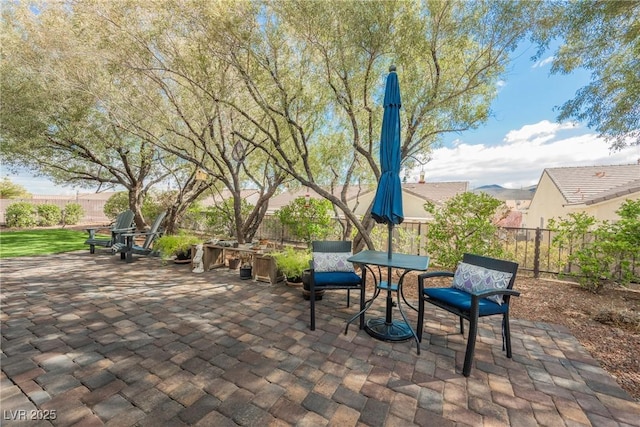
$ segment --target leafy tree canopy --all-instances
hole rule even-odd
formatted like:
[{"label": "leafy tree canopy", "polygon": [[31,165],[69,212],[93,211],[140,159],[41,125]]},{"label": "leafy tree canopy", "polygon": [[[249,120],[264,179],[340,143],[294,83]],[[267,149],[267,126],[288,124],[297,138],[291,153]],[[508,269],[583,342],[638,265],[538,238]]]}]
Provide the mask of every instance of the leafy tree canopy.
[{"label": "leafy tree canopy", "polygon": [[22,186],[18,184],[12,182],[8,177],[4,177],[0,182],[0,198],[3,199],[28,198],[32,197],[31,196],[26,189]]},{"label": "leafy tree canopy", "polygon": [[555,39],[563,41],[555,53],[551,73],[567,73],[581,67],[591,71],[592,78],[589,84],[577,91],[576,96],[561,106],[558,120],[574,119],[585,122],[609,140],[612,149],[617,150],[629,145],[640,145],[640,2],[636,1],[550,1],[544,3],[546,12],[534,37],[539,43],[538,59]]}]

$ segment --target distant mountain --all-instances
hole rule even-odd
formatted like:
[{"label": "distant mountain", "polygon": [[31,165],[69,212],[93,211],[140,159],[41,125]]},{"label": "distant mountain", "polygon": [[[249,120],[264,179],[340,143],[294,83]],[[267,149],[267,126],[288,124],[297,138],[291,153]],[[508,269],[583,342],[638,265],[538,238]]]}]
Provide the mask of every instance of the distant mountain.
[{"label": "distant mountain", "polygon": [[521,189],[512,189],[501,187],[503,186],[492,184],[494,185],[487,185],[475,188],[471,192],[478,193],[484,192],[500,200],[531,200],[535,192],[537,186],[535,185]]}]

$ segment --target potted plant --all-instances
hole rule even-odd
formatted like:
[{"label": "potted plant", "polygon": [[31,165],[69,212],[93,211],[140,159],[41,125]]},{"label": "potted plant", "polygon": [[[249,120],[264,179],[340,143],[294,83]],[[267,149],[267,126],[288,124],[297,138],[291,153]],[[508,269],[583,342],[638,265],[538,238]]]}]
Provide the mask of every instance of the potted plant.
[{"label": "potted plant", "polygon": [[252,278],[252,266],[251,262],[252,258],[250,254],[242,254],[240,258],[241,265],[239,271],[240,279],[247,280]]},{"label": "potted plant", "polygon": [[241,259],[237,257],[233,257],[228,259],[228,266],[230,270],[233,270],[238,269],[239,265],[240,266]]},{"label": "potted plant", "polygon": [[191,259],[191,250],[192,246],[201,243],[201,239],[194,235],[180,232],[182,233],[171,235],[163,235],[154,242],[154,249],[159,251],[164,259],[169,259],[173,256],[176,263],[188,263]]},{"label": "potted plant", "polygon": [[302,278],[304,271],[310,267],[309,264],[311,257],[308,251],[304,250],[297,250],[290,246],[287,246],[284,250],[277,252],[271,254],[274,259],[279,270],[285,275],[287,283],[291,286],[298,286],[302,284]]},{"label": "potted plant", "polygon": [[[309,261],[311,260],[311,256],[308,250],[297,250],[292,247],[287,247],[282,251],[271,254],[275,260],[277,267],[285,276],[286,282],[288,286],[297,287],[302,287],[302,293],[304,298],[308,300],[310,295],[309,290],[310,266]],[[325,290],[316,290],[316,300],[321,300]]]}]

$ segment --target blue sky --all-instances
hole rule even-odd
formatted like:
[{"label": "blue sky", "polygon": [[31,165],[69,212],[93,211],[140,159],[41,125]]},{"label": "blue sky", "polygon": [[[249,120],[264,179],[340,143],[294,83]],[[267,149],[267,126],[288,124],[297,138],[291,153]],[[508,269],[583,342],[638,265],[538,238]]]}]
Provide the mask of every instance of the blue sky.
[{"label": "blue sky", "polygon": [[[530,59],[535,52],[534,47],[526,45],[514,52],[512,63],[499,85],[498,95],[492,105],[493,114],[486,124],[475,130],[450,135],[444,139],[442,146],[431,153],[432,160],[423,167],[404,172],[409,182],[416,181],[423,170],[427,181],[468,181],[471,188],[492,184],[496,184],[511,188],[520,188],[537,184],[544,168],[635,163],[640,157],[640,146],[616,152],[609,152],[609,144],[582,123],[556,123],[557,112],[554,108],[573,98],[576,91],[589,82],[590,75],[587,71],[579,70],[569,75],[550,75],[551,52],[535,63]],[[75,194],[76,190],[70,187],[56,187],[47,180],[24,173],[16,176],[3,171],[2,175],[23,186],[33,194]]]},{"label": "blue sky", "polygon": [[514,52],[512,63],[499,85],[498,95],[492,104],[493,116],[480,128],[447,137],[442,147],[434,150],[431,154],[432,160],[424,166],[406,172],[409,181],[415,181],[423,171],[427,181],[469,181],[471,188],[493,184],[511,188],[520,188],[537,184],[544,168],[635,163],[640,157],[640,147],[629,148],[618,152],[610,152],[608,143],[598,137],[596,132],[587,128],[584,123],[556,123],[557,108],[575,96],[576,91],[590,82],[590,72],[579,70],[568,75],[550,75],[552,52],[535,62],[530,59],[535,52],[535,47],[527,45]]}]

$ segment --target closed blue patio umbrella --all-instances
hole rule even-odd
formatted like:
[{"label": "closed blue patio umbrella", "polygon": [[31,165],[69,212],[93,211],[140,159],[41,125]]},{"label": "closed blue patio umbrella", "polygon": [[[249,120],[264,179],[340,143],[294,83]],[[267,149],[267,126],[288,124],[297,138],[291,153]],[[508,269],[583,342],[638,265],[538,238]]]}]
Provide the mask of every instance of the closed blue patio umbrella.
[{"label": "closed blue patio umbrella", "polygon": [[[392,260],[392,239],[394,226],[403,222],[402,190],[400,177],[401,151],[400,113],[401,103],[400,89],[395,65],[389,68],[390,73],[387,78],[383,105],[384,109],[380,143],[380,156],[381,174],[373,204],[371,214],[375,221],[379,223],[387,224],[388,228],[387,257]],[[392,290],[391,281],[392,275],[390,266],[387,271],[387,303],[385,319],[372,319],[367,323],[366,328],[371,335],[384,340],[394,341],[406,339],[412,335],[404,324],[393,323],[391,311],[393,306],[391,294]]]},{"label": "closed blue patio umbrella", "polygon": [[380,156],[381,174],[371,212],[372,216],[376,222],[387,224],[389,229],[388,244],[388,257],[391,258],[392,252],[392,233],[394,225],[402,223],[404,219],[403,213],[401,180],[399,175],[400,171],[401,144],[400,139],[400,113],[401,101],[399,84],[395,66],[391,65],[387,79],[383,104],[384,112],[381,131],[380,148]]}]

